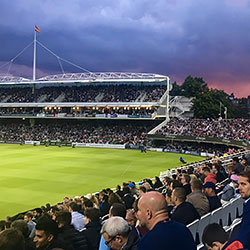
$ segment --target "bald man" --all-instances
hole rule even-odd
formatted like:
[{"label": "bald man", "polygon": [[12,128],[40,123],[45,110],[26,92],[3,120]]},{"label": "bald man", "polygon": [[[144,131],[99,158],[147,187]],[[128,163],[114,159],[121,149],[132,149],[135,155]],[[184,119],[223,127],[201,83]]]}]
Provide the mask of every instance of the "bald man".
[{"label": "bald man", "polygon": [[185,225],[173,221],[169,221],[167,210],[167,205],[163,195],[158,192],[153,191],[144,194],[139,200],[138,205],[137,217],[140,221],[143,226],[150,230],[140,241],[137,249],[140,250],[154,249],[161,250],[181,250],[185,249],[192,250],[196,250],[196,245],[190,232]]}]

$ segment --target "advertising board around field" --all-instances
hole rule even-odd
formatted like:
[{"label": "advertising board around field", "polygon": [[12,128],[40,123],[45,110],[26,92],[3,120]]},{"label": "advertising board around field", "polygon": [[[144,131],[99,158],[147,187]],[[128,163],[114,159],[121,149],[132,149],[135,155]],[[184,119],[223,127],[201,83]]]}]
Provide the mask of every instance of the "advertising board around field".
[{"label": "advertising board around field", "polygon": [[24,141],[24,144],[29,145],[40,145],[40,141]]},{"label": "advertising board around field", "polygon": [[117,144],[103,144],[87,143],[72,143],[72,147],[84,147],[99,148],[103,148],[118,149],[125,149],[125,145]]}]

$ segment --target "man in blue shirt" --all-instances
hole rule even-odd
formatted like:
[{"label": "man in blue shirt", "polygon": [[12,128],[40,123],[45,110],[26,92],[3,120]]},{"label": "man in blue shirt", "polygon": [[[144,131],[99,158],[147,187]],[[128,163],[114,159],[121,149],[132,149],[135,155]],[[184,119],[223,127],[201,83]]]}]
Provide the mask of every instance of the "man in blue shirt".
[{"label": "man in blue shirt", "polygon": [[144,194],[139,200],[138,205],[137,217],[143,226],[150,230],[140,241],[137,250],[150,250],[154,249],[161,250],[181,250],[185,249],[192,250],[196,250],[196,245],[192,236],[190,232],[185,225],[173,221],[169,221],[167,210],[167,204],[165,200],[163,195],[158,192],[153,191]]},{"label": "man in blue shirt", "polygon": [[250,170],[245,170],[239,174],[238,185],[239,183],[239,191],[241,195],[242,198],[245,199],[244,205],[243,209],[242,222],[239,234],[238,235],[236,238],[240,240],[243,244],[245,248],[250,249]]}]

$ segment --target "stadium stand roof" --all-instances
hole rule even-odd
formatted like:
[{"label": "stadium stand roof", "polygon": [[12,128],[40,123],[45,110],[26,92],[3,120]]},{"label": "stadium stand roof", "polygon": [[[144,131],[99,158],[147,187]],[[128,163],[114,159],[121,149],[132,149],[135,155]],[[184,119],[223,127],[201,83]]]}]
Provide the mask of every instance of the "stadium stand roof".
[{"label": "stadium stand roof", "polygon": [[91,72],[87,73],[71,73],[52,75],[46,76],[38,79],[34,81],[34,80],[29,79],[21,77],[16,77],[8,76],[0,77],[0,84],[26,84],[49,83],[75,83],[75,82],[79,83],[110,82],[161,82],[166,81],[170,77],[162,75],[149,73],[142,73],[108,72]]}]

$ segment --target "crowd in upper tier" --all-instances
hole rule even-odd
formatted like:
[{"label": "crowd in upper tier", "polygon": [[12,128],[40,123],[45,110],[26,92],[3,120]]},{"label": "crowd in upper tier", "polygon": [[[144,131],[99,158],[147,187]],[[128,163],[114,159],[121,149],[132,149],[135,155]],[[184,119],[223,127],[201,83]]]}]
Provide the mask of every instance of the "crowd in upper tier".
[{"label": "crowd in upper tier", "polygon": [[[0,249],[9,250],[98,250],[106,249],[123,250],[139,250],[158,249],[181,250],[186,249],[195,250],[197,243],[186,226],[207,213],[215,210],[231,199],[240,194],[247,202],[246,206],[249,207],[249,186],[245,189],[243,182],[250,186],[250,153],[245,153],[242,158],[234,157],[226,169],[223,166],[223,162],[215,157],[210,163],[200,162],[197,168],[190,166],[185,169],[178,169],[162,179],[156,176],[154,180],[146,178],[137,185],[132,181],[123,182],[122,186],[117,185],[115,190],[105,189],[94,195],[90,194],[85,196],[71,198],[66,196],[63,201],[53,206],[49,204],[11,217],[7,216],[5,220],[0,221]],[[219,248],[223,249],[242,249],[249,246],[250,235],[248,218],[246,216],[247,211],[243,210],[242,228],[243,232],[239,231],[236,242],[224,237],[218,241],[239,246],[241,248]],[[207,240],[208,235],[207,228],[203,234],[203,243],[210,246],[211,242]],[[223,191],[221,197],[217,195],[219,191]],[[222,237],[220,233],[215,238]],[[217,223],[216,227],[221,228]]]},{"label": "crowd in upper tier", "polygon": [[218,120],[212,119],[189,119],[173,119],[169,121],[164,127],[157,131],[158,134],[169,135],[197,136],[202,137],[206,136],[211,137],[216,137],[226,139],[241,140],[250,142],[250,119],[216,119]]},{"label": "crowd in upper tier", "polygon": [[12,87],[0,88],[0,102],[5,103],[20,103],[43,102],[136,102],[134,101],[143,102],[154,102],[159,100],[166,90],[166,85],[101,85],[95,86],[87,85],[85,86],[55,86],[38,88],[33,91],[31,87]]}]

